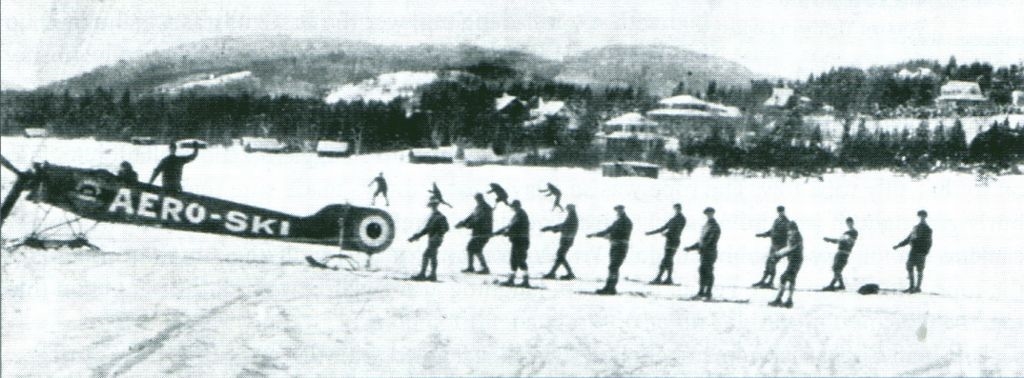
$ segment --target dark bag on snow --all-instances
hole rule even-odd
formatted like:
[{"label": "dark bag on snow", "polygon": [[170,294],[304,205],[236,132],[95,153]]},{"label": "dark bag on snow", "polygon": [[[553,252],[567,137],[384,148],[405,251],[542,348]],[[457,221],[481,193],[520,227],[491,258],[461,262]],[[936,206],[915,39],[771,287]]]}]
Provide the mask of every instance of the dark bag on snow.
[{"label": "dark bag on snow", "polygon": [[875,284],[865,284],[858,289],[858,293],[864,295],[869,295],[878,294],[880,289],[879,285]]}]

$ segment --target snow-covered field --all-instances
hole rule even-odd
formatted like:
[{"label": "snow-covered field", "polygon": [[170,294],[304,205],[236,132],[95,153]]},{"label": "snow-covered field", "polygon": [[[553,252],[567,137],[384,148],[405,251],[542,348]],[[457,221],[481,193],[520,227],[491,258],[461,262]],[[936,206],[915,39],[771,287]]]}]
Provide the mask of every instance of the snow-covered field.
[{"label": "snow-covered field", "polygon": [[[403,153],[358,156],[346,159],[317,158],[314,154],[246,154],[239,149],[211,148],[185,168],[185,190],[298,214],[310,214],[328,203],[370,204],[369,181],[380,171],[388,178],[398,237],[390,249],[372,258],[373,271],[333,271],[309,268],[301,258],[336,253],[335,249],[102,223],[89,236],[103,252],[22,250],[2,253],[2,321],[0,350],[3,376],[132,376],[541,375],[797,375],[804,376],[899,375],[1024,375],[1022,245],[1024,177],[1003,177],[983,187],[970,175],[943,173],[918,181],[884,172],[827,175],[823,181],[710,177],[705,169],[688,176],[664,172],[660,179],[608,178],[584,169],[408,164]],[[529,262],[534,278],[546,272],[553,260],[558,236],[537,231],[563,218],[538,191],[551,181],[565,192],[563,203],[576,203],[583,225],[569,258],[581,281],[533,281],[548,290],[507,289],[484,283],[499,277],[463,276],[468,230],[453,230],[440,249],[440,284],[390,280],[416,273],[424,244],[404,241],[427,220],[427,189],[435,181],[455,208],[441,207],[453,225],[471,212],[474,192],[486,192],[488,182],[500,182],[529,212],[534,230]],[[855,217],[861,235],[845,274],[848,288],[874,282],[889,288],[905,288],[905,250],[891,251],[916,222],[915,211],[926,208],[936,236],[922,288],[929,294],[864,296],[847,293],[797,292],[793,310],[767,307],[775,292],[747,288],[760,277],[769,242],[753,235],[769,228],[780,203],[801,226],[807,248],[797,288],[813,290],[828,284],[834,247],[820,239],[841,235],[845,216]],[[606,274],[607,241],[581,238],[613,222],[613,205],[624,204],[636,227],[622,275],[645,281],[653,278],[662,254],[663,238],[642,236],[668,220],[672,203],[681,202],[689,222],[683,234],[684,245],[695,242],[704,219],[699,210],[713,205],[723,231],[716,271],[716,297],[751,300],[746,304],[675,301],[696,292],[697,256],[681,252],[676,259],[676,287],[656,287],[622,281],[619,291],[645,294],[602,297],[574,293],[599,289]],[[2,138],[2,153],[19,168],[44,159],[52,163],[115,170],[120,160],[130,160],[145,180],[167,148],[85,140]],[[3,227],[3,238],[21,237],[43,213],[32,202],[21,201]],[[494,273],[508,272],[508,241],[498,238],[487,246],[486,253]],[[507,223],[512,212],[502,205],[496,212],[496,225]],[[14,177],[5,170],[0,178],[5,195]]]}]

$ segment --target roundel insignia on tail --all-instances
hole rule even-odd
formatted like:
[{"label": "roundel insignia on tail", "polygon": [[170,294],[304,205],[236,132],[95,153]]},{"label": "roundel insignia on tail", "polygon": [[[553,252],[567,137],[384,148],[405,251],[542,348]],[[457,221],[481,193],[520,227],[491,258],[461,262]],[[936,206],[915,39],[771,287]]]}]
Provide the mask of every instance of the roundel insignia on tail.
[{"label": "roundel insignia on tail", "polygon": [[395,233],[394,223],[389,214],[381,210],[373,208],[350,207],[345,215],[344,236],[342,249],[359,251],[369,254],[385,251],[391,244],[394,239]]}]

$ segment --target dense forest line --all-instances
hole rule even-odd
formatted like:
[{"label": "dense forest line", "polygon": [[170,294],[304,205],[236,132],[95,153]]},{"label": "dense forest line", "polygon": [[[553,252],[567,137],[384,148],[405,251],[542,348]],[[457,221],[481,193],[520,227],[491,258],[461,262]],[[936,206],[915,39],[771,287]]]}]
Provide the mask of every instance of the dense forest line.
[{"label": "dense forest line", "polygon": [[[5,91],[0,94],[0,133],[11,135],[30,127],[43,127],[56,136],[123,140],[142,135],[162,141],[198,137],[214,143],[229,143],[234,137],[262,136],[300,143],[318,140],[342,140],[355,142],[360,153],[456,144],[464,146],[492,147],[499,153],[553,148],[553,155],[529,159],[530,163],[593,166],[604,158],[591,142],[601,121],[628,111],[644,111],[657,107],[657,100],[642,87],[612,86],[600,89],[548,80],[525,79],[510,66],[485,62],[465,69],[467,74],[448,77],[420,88],[414,100],[400,98],[390,103],[360,102],[328,104],[320,99],[195,90],[178,94],[117,92],[101,87],[75,95],[67,91],[56,93],[43,89],[32,91]],[[968,142],[959,121],[930,130],[924,121],[916,130],[869,130],[854,116],[869,109],[903,106],[928,106],[933,102],[941,81],[975,76],[995,105],[1005,104],[1004,92],[1020,88],[1023,74],[1018,66],[994,68],[984,62],[958,66],[953,58],[946,67],[924,60],[868,69],[840,68],[800,81],[773,84],[766,80],[754,80],[749,87],[720,88],[713,80],[704,88],[689,88],[681,81],[675,91],[742,108],[747,116],[736,121],[736,127],[718,129],[698,140],[682,140],[678,151],[656,151],[645,158],[671,169],[690,169],[702,159],[710,159],[715,173],[819,175],[828,169],[892,169],[917,175],[944,169],[960,169],[974,165],[996,172],[1013,172],[1023,157],[1022,125],[998,123]],[[576,119],[553,118],[535,127],[523,127],[529,111],[506,113],[495,109],[495,99],[509,93],[535,106],[538,99],[563,100]],[[802,116],[821,111],[820,104],[833,104],[838,118],[848,119],[841,142],[833,144],[822,140],[821,131],[804,126]],[[787,106],[782,109],[764,109],[760,104],[781,84],[815,97],[816,107]],[[908,68],[932,70],[932,74],[908,79],[896,79],[897,71]]]}]

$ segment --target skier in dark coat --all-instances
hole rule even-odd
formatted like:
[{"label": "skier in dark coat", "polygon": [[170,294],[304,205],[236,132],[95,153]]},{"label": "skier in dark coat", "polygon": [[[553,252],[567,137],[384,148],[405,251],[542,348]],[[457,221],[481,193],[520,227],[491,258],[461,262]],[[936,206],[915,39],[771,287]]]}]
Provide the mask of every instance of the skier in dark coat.
[{"label": "skier in dark coat", "polygon": [[600,232],[587,235],[588,238],[595,237],[603,237],[608,238],[610,242],[609,261],[609,272],[605,287],[596,291],[597,294],[604,295],[614,295],[617,293],[616,288],[618,280],[619,270],[624,261],[628,252],[629,241],[633,226],[631,221],[626,214],[622,205],[618,205],[614,208],[617,213],[617,218],[613,224],[606,229]]},{"label": "skier in dark coat", "polygon": [[555,196],[555,198],[552,210],[556,208],[560,210],[565,211],[561,205],[560,202],[562,195],[561,191],[551,183],[547,183],[547,188],[539,191],[541,193],[546,193],[545,197]]},{"label": "skier in dark coat", "polygon": [[843,280],[842,273],[847,263],[853,248],[859,235],[858,231],[854,227],[854,221],[852,217],[846,218],[847,231],[844,232],[842,237],[838,239],[832,238],[824,238],[824,241],[838,245],[838,249],[835,255],[832,268],[834,276],[830,284],[821,290],[826,291],[845,290],[845,285]]},{"label": "skier in dark coat", "polygon": [[[686,224],[686,219],[682,214],[681,209],[681,205],[677,203],[673,205],[674,215],[665,225],[660,228],[647,232],[646,235],[663,234],[666,239],[664,250],[664,256],[660,266],[658,276],[649,283],[657,285],[661,284],[672,285],[673,283],[672,277],[674,264],[674,257],[681,243],[680,238],[682,232]],[[662,282],[662,275],[667,273],[666,279]]]},{"label": "skier in dark coat", "polygon": [[[780,279],[780,287],[776,299],[768,304],[771,306],[792,308],[793,304],[792,298],[795,290],[795,281],[801,267],[803,259],[803,243],[802,236],[796,223],[791,221],[789,224],[789,229],[787,233],[787,245],[779,250],[771,252],[778,260],[784,257],[788,259],[787,266]],[[782,297],[788,285],[789,294],[788,299],[782,303]]]},{"label": "skier in dark coat", "polygon": [[121,161],[120,168],[117,174],[118,180],[122,183],[130,185],[135,185],[138,181],[138,174],[134,170],[130,162],[126,161]]},{"label": "skier in dark coat", "polygon": [[148,183],[151,185],[158,175],[162,175],[162,186],[165,192],[176,193],[182,191],[181,181],[182,177],[183,166],[196,158],[198,154],[198,144],[193,144],[193,150],[192,154],[182,157],[176,155],[177,146],[174,142],[169,145],[169,154],[161,160],[154,170]]},{"label": "skier in dark coat", "polygon": [[378,176],[373,179],[367,186],[371,186],[376,182],[376,189],[374,193],[372,198],[371,205],[374,205],[376,199],[378,195],[383,195],[386,202],[386,206],[389,206],[389,201],[387,193],[388,189],[387,181],[384,177],[381,171]]},{"label": "skier in dark coat", "polygon": [[[921,285],[926,258],[932,246],[932,230],[926,221],[928,215],[925,210],[921,210],[916,213],[920,219],[919,223],[915,226],[909,235],[902,241],[893,247],[894,250],[909,244],[911,247],[906,264],[906,268],[908,275],[909,285],[908,289],[904,290],[905,293],[919,293],[921,290]],[[917,279],[915,285],[914,274],[914,268],[917,272]]]},{"label": "skier in dark coat", "polygon": [[686,248],[685,251],[699,251],[700,257],[700,265],[698,270],[699,276],[699,291],[692,299],[700,299],[711,300],[714,281],[714,264],[717,259],[717,244],[721,234],[721,229],[714,217],[715,209],[708,207],[702,212],[706,215],[707,220],[702,229],[700,241]]},{"label": "skier in dark coat", "polygon": [[757,237],[771,237],[771,247],[765,264],[765,268],[762,279],[751,286],[752,287],[774,289],[773,285],[776,274],[776,267],[779,261],[777,258],[773,257],[773,253],[786,246],[788,235],[788,227],[789,221],[785,214],[785,210],[784,206],[778,206],[777,209],[778,216],[775,220],[771,229],[762,233],[756,234]]},{"label": "skier in dark coat", "polygon": [[530,243],[529,232],[529,218],[526,212],[522,208],[521,204],[518,200],[514,200],[510,206],[515,212],[509,225],[496,232],[495,235],[505,235],[509,238],[511,245],[510,263],[512,272],[508,280],[502,285],[509,286],[513,286],[517,274],[521,269],[523,276],[520,286],[525,287],[530,287],[527,260]]},{"label": "skier in dark coat", "polygon": [[562,280],[574,280],[575,276],[566,258],[568,252],[573,243],[578,230],[578,219],[574,204],[569,204],[566,206],[568,213],[563,223],[542,228],[541,231],[545,231],[556,232],[561,234],[559,247],[556,253],[556,260],[549,273],[542,277],[546,279],[555,279],[557,270],[561,266],[565,267],[567,274],[561,277]]},{"label": "skier in dark coat", "polygon": [[[468,217],[457,224],[455,228],[467,228],[472,231],[472,235],[467,247],[468,267],[461,272],[466,273],[490,274],[490,272],[483,254],[483,250],[492,235],[493,229],[493,210],[489,204],[485,201],[483,194],[477,193],[474,197],[477,203],[476,207],[473,212]],[[482,269],[479,271],[475,271],[474,264],[474,256],[479,259]]]},{"label": "skier in dark coat", "polygon": [[440,204],[446,205],[450,208],[453,208],[453,206],[445,201],[441,192],[435,181],[432,185],[432,189],[427,192],[431,194],[430,201],[436,201]]},{"label": "skier in dark coat", "polygon": [[[437,256],[438,250],[442,243],[445,235],[449,229],[447,218],[437,209],[439,202],[431,200],[428,204],[432,211],[431,215],[423,229],[407,240],[410,242],[414,242],[424,235],[428,235],[428,245],[422,256],[421,271],[417,275],[412,277],[413,280],[423,280],[436,281]],[[426,275],[426,269],[429,263],[431,270],[429,275]]]},{"label": "skier in dark coat", "polygon": [[495,208],[498,203],[504,203],[509,206],[508,199],[508,194],[499,184],[495,183],[491,183],[490,186],[491,190],[486,193],[494,193],[496,197],[495,200]]}]

